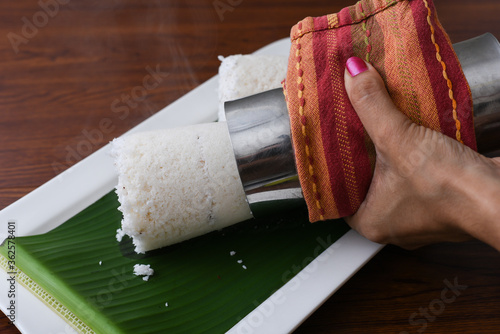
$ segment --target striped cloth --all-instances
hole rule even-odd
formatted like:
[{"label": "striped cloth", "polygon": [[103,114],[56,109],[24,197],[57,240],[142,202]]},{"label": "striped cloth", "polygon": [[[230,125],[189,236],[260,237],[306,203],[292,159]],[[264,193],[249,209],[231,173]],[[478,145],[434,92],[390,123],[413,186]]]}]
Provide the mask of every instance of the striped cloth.
[{"label": "striped cloth", "polygon": [[470,90],[450,41],[439,21],[432,0],[362,0],[352,6],[345,8],[338,13],[319,17],[307,17],[293,27],[291,31],[292,46],[284,89],[291,122],[292,136],[300,182],[308,206],[310,222],[349,216],[356,212],[365,197],[372,178],[375,160],[375,149],[350,102],[344,88],[344,72],[346,60],[352,56],[358,56],[370,62],[380,73],[396,106],[414,122],[443,133],[476,150]]}]

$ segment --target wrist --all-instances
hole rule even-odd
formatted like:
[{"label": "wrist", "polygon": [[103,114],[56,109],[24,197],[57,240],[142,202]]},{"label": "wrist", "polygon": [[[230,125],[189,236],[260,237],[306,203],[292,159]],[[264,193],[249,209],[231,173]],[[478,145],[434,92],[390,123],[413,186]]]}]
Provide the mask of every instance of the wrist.
[{"label": "wrist", "polygon": [[478,160],[474,163],[463,167],[460,173],[460,178],[454,181],[454,185],[457,190],[457,195],[464,197],[459,207],[452,208],[455,221],[462,230],[473,237],[489,244],[500,251],[500,165],[490,159],[480,156]]}]

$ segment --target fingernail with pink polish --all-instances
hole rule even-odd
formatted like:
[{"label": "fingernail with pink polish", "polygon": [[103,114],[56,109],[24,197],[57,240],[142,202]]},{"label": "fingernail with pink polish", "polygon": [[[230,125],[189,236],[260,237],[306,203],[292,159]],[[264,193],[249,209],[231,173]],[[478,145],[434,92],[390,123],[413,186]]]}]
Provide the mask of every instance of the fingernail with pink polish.
[{"label": "fingernail with pink polish", "polygon": [[368,68],[366,64],[361,58],[357,57],[350,57],[346,62],[346,67],[351,77],[355,77],[359,74],[368,70]]}]

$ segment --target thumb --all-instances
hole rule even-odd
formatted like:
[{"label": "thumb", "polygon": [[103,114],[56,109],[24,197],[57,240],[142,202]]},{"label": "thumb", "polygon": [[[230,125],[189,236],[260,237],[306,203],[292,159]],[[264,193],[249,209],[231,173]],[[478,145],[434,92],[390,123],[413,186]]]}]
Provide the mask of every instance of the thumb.
[{"label": "thumb", "polygon": [[351,103],[358,115],[368,134],[376,146],[383,144],[385,139],[391,137],[399,130],[404,130],[410,122],[408,118],[396,108],[389,95],[382,79],[374,67],[357,57],[351,57],[346,61],[345,82],[345,87]]}]

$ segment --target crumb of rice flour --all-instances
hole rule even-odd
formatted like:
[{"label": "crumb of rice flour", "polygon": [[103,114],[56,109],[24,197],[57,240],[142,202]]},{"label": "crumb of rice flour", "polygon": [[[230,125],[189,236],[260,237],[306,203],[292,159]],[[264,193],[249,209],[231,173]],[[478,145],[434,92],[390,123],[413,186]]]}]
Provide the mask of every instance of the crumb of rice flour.
[{"label": "crumb of rice flour", "polygon": [[120,227],[118,230],[117,228],[116,234],[116,238],[118,242],[121,242],[123,237],[124,235],[125,237],[125,233]]},{"label": "crumb of rice flour", "polygon": [[133,273],[137,276],[144,276],[143,279],[144,281],[148,281],[150,276],[151,276],[154,274],[154,270],[152,268],[151,269],[149,263],[148,265],[140,264],[135,264],[134,267],[134,271]]}]

